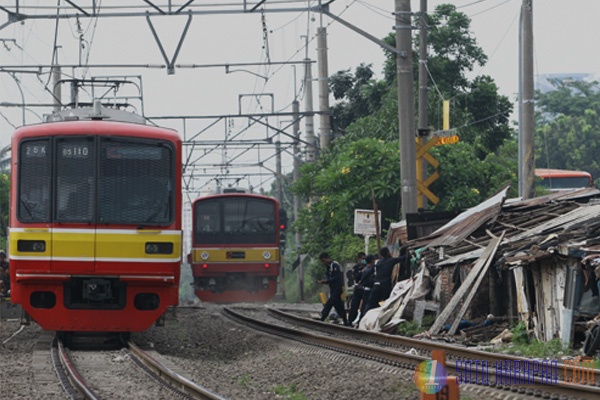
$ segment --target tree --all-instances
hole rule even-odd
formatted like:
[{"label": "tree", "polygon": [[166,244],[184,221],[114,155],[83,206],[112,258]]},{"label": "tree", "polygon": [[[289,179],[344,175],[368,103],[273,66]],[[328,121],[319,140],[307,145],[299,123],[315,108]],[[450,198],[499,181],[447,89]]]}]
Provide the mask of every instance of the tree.
[{"label": "tree", "polygon": [[[352,235],[354,209],[373,209],[372,188],[381,210],[383,220],[396,220],[398,216],[400,180],[398,143],[390,143],[375,139],[365,138],[357,141],[343,140],[336,144],[336,148],[332,151],[324,153],[317,162],[303,165],[301,179],[293,185],[293,190],[305,196],[309,203],[301,212],[294,229],[300,230],[303,235],[303,252],[310,254],[317,254],[321,251],[328,249],[338,255],[344,254],[349,259],[353,259],[361,240]],[[355,243],[348,252],[348,243]]]},{"label": "tree", "polygon": [[566,80],[552,80],[552,84],[555,89],[546,93],[536,93],[538,109],[536,113],[535,157],[537,167],[580,170],[585,170],[591,173],[597,180],[600,176],[600,161],[597,156],[600,152],[600,92],[597,82],[574,81]]},{"label": "tree", "polygon": [[[293,227],[303,233],[302,253],[313,255],[328,249],[339,261],[352,260],[357,251],[363,249],[362,238],[352,234],[353,213],[356,208],[373,209],[372,187],[378,207],[382,212],[383,229],[400,218],[401,194],[396,73],[395,56],[388,54],[382,80],[375,80],[371,64],[362,64],[353,72],[349,69],[333,74],[330,85],[332,92],[338,103],[333,107],[332,116],[335,122],[336,136],[332,144],[315,163],[303,165],[301,172],[302,178],[292,186],[292,190],[302,195],[309,203]],[[442,129],[441,109],[442,99],[451,99],[451,121],[462,141],[457,145],[440,146],[433,151],[441,162],[440,175],[434,190],[442,200],[436,209],[461,209],[475,205],[496,192],[508,181],[516,180],[516,167],[515,134],[507,123],[513,107],[507,97],[499,95],[497,86],[490,76],[467,77],[476,65],[483,65],[487,58],[470,33],[470,20],[452,5],[442,5],[437,7],[429,22],[430,55],[428,65],[433,89],[429,93],[429,120],[434,131]],[[384,40],[394,46],[395,36],[391,34]],[[318,273],[309,269],[307,274]]]},{"label": "tree", "polygon": [[385,82],[372,80],[374,73],[372,69],[372,64],[366,64],[362,63],[356,68],[354,73],[350,73],[350,69],[339,71],[331,76],[329,85],[334,98],[339,101],[331,108],[332,116],[332,126],[334,133],[338,136],[342,135],[349,124],[358,119],[368,116],[377,110],[381,104],[382,98],[388,90],[387,86]]}]

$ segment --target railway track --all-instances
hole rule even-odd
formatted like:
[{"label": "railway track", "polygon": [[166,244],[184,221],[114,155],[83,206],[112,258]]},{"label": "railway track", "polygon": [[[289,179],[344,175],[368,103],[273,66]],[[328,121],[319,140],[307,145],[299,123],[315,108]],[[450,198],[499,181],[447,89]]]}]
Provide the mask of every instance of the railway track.
[{"label": "railway track", "polygon": [[[498,362],[522,363],[531,363],[533,359],[511,355],[487,352],[448,344],[438,341],[432,341],[417,339],[401,336],[349,328],[333,324],[329,324],[301,317],[275,308],[267,307],[268,313],[274,317],[294,324],[328,332],[339,336],[341,335],[383,346],[391,347],[406,351],[414,348],[419,354],[427,356],[433,350],[444,350],[448,361],[462,363],[468,360],[475,360],[485,362],[494,365]],[[568,382],[578,382],[593,386],[600,387],[600,369],[585,368],[585,375],[582,374],[583,367],[568,363],[557,363],[553,367],[558,373],[557,380]]]},{"label": "railway track", "polygon": [[[487,386],[497,389],[520,393],[524,395],[547,399],[561,398],[590,399],[600,398],[600,387],[593,385],[582,385],[560,379],[556,372],[550,381],[547,376],[530,376],[526,382],[517,379],[513,382],[513,376],[495,368],[495,361],[506,361],[504,355],[489,353],[436,343],[370,332],[361,331],[344,327],[335,326],[299,317],[273,309],[268,309],[271,314],[314,329],[325,330],[333,329],[337,331],[336,335],[324,336],[268,323],[251,318],[225,307],[222,311],[230,318],[259,330],[300,342],[355,356],[414,371],[418,365],[430,357],[423,354],[435,349],[443,350],[454,359],[464,360],[482,357],[492,365],[487,369],[488,376],[505,378],[502,382],[490,381],[479,382],[470,380],[470,385]],[[450,362],[445,366],[449,374],[457,376],[463,373],[455,362]],[[368,340],[369,344],[340,339],[338,332],[354,339]],[[406,348],[416,349],[422,354],[405,353]],[[509,357],[514,360],[532,360],[516,357]]]},{"label": "railway track", "polygon": [[[173,371],[154,357],[130,341],[125,348],[110,351],[74,352],[69,350],[64,346],[62,341],[57,339],[56,344],[52,349],[52,359],[55,370],[63,388],[70,398],[95,400],[121,398],[169,398],[178,397],[183,399],[224,400],[222,397],[198,385]],[[133,363],[138,368],[131,368]]]}]

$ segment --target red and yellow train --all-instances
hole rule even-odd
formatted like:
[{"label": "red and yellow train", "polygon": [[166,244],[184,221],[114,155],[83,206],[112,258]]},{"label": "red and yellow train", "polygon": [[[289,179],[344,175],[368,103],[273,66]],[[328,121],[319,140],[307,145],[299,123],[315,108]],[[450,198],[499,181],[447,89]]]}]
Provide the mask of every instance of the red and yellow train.
[{"label": "red and yellow train", "polygon": [[13,303],[19,303],[30,317],[46,330],[88,332],[129,332],[146,330],[164,314],[168,307],[177,305],[181,257],[181,138],[172,130],[145,125],[142,118],[123,111],[97,108],[57,114],[58,120],[19,128],[12,137],[9,254]]},{"label": "red and yellow train", "polygon": [[193,272],[195,292],[198,298],[205,302],[229,303],[236,302],[262,302],[270,300],[276,294],[285,237],[287,218],[284,210],[280,209],[278,201],[271,197],[246,193],[225,193],[198,198],[194,201],[192,211],[193,220],[191,253],[187,256]]}]

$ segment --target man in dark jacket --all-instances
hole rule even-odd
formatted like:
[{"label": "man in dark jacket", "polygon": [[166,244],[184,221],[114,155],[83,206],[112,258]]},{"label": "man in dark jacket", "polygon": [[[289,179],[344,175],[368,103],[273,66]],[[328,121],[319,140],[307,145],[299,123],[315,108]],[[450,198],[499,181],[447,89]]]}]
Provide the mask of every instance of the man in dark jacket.
[{"label": "man in dark jacket", "polygon": [[343,321],[344,325],[348,326],[350,325],[347,319],[343,299],[342,301],[343,285],[343,279],[344,279],[341,266],[337,262],[333,261],[327,253],[323,252],[319,257],[320,262],[327,268],[326,273],[326,279],[321,280],[320,283],[329,285],[330,289],[330,295],[321,312],[321,321],[324,321],[329,315],[332,308],[334,308]]},{"label": "man in dark jacket", "polygon": [[366,256],[364,252],[359,252],[357,256],[357,264],[353,265],[352,271],[353,281],[355,285],[353,289],[348,317],[350,324],[357,318],[359,309],[362,301],[364,292],[362,284],[360,283],[362,272],[367,264],[366,260]]},{"label": "man in dark jacket", "polygon": [[376,256],[372,255],[368,255],[366,258],[367,265],[366,265],[361,274],[360,283],[363,288],[363,295],[361,308],[360,319],[365,315],[371,292],[374,284],[375,278],[375,264]]},{"label": "man in dark jacket", "polygon": [[[392,275],[394,267],[396,264],[400,263],[401,267],[406,265],[406,261],[407,255],[405,254],[397,258],[393,258],[390,253],[389,248],[383,247],[380,251],[381,260],[375,265],[375,279],[374,283],[365,312],[373,308],[379,307],[379,302],[386,299],[390,296],[392,289]],[[401,271],[400,276],[404,275],[404,271]]]}]

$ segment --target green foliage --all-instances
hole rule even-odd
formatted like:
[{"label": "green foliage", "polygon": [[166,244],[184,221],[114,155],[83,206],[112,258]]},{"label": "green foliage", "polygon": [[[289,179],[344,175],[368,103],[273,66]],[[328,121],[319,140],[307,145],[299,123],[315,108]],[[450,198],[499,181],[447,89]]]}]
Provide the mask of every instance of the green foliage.
[{"label": "green foliage", "polygon": [[289,385],[277,385],[273,390],[275,394],[289,400],[309,400],[306,396],[300,392],[298,390],[295,384]]},{"label": "green foliage", "polygon": [[598,156],[600,152],[600,89],[597,82],[569,81],[552,81],[555,90],[542,94],[537,92],[537,98],[539,109],[537,116],[535,143],[536,167],[581,170],[589,171],[595,179],[600,177],[600,160]]},{"label": "green foliage", "polygon": [[[354,254],[363,248],[362,238],[353,235],[353,213],[356,208],[373,209],[373,196],[382,214],[382,229],[386,229],[390,221],[397,221],[401,214],[398,103],[395,56],[388,53],[383,80],[376,81],[371,64],[361,64],[353,71],[348,69],[334,73],[329,83],[334,96],[338,101],[332,112],[335,128],[335,138],[330,147],[322,153],[318,161],[302,166],[301,177],[292,187],[292,191],[301,195],[309,203],[292,227],[303,235],[301,253],[313,256],[324,250],[330,252],[336,260],[342,262],[354,259]],[[442,129],[442,99],[451,99],[451,125],[462,140],[458,145],[438,146],[432,153],[440,161],[439,178],[430,189],[442,199],[435,210],[455,210],[474,206],[494,194],[508,183],[517,183],[517,156],[515,134],[507,122],[513,106],[507,97],[498,95],[498,87],[490,76],[469,77],[475,66],[485,64],[487,57],[471,35],[469,18],[449,3],[437,7],[429,17],[429,54],[427,64],[432,84],[437,90],[430,90],[428,96],[428,124],[435,132]],[[322,277],[322,268],[317,262],[306,264],[305,288],[312,288],[312,280]],[[390,33],[384,40],[395,46],[395,35]],[[415,58],[415,73],[419,61]],[[510,195],[516,194],[516,184]],[[419,88],[415,78],[415,91]]]},{"label": "green foliage", "polygon": [[493,195],[507,184],[511,184],[510,196],[515,196],[517,189],[517,158],[516,141],[507,141],[494,153],[489,153],[482,161],[477,155],[476,145],[462,142],[452,145],[439,146],[430,152],[441,162],[438,171],[440,178],[430,187],[434,193],[443,193],[436,208],[447,210],[456,210],[465,209],[476,205]]},{"label": "green foliage", "polygon": [[303,288],[304,298],[302,299],[300,295],[299,280],[299,269],[292,270],[292,266],[299,254],[296,250],[295,243],[292,243],[285,252],[284,259],[285,291],[285,298],[287,303],[296,303],[302,300],[309,302],[319,302],[318,293],[323,290],[323,285],[318,283],[319,280],[324,278],[324,269],[321,263],[317,260],[318,254],[314,254],[314,256],[306,258],[303,265]]},{"label": "green foliage", "polygon": [[334,132],[343,132],[349,124],[359,118],[368,116],[379,108],[383,97],[387,91],[387,85],[383,82],[379,82],[372,79],[374,74],[371,64],[367,65],[362,62],[355,70],[354,74],[350,72],[350,69],[339,71],[330,77],[330,87],[333,94],[334,98],[340,101],[333,106],[331,110],[332,114],[332,123]]},{"label": "green foliage", "polygon": [[527,329],[525,323],[521,320],[512,330],[512,334],[513,334],[511,342],[518,345],[528,344],[531,342],[530,341]]},{"label": "green foliage", "polygon": [[426,330],[432,326],[435,321],[436,316],[432,314],[425,314],[422,319],[421,327],[418,326],[418,322],[414,320],[401,323],[397,328],[396,333],[400,335],[405,336],[411,337]]},{"label": "green foliage", "polygon": [[402,323],[397,327],[396,332],[398,335],[411,337],[415,335],[424,331],[424,328],[419,327],[417,321],[412,320],[414,321],[407,321]]},{"label": "green foliage", "polygon": [[[565,354],[568,350],[568,349],[564,347],[560,339],[556,338],[546,342],[542,342],[536,339],[531,340],[531,342],[522,342],[506,348],[506,353],[527,357],[544,358],[551,358],[555,359],[560,356]],[[514,342],[514,335],[513,340]]]},{"label": "green foliage", "polygon": [[251,380],[248,374],[247,373],[243,373],[238,379],[238,384],[243,387],[247,387],[250,385],[251,381]]},{"label": "green foliage", "polygon": [[330,252],[338,261],[353,260],[355,254],[360,248],[361,239],[352,235],[353,227],[354,209],[373,209],[373,192],[382,213],[382,219],[397,220],[399,211],[399,194],[400,186],[399,159],[397,143],[392,144],[379,140],[365,138],[355,141],[341,141],[328,152],[324,153],[316,163],[306,164],[302,167],[300,180],[291,189],[311,200],[309,205],[302,210],[293,228],[301,231],[303,238],[303,252],[307,254],[317,254],[324,250]]}]

